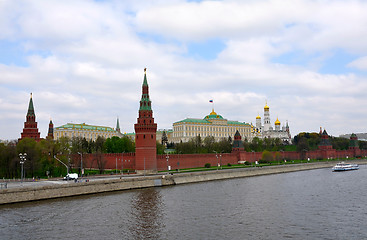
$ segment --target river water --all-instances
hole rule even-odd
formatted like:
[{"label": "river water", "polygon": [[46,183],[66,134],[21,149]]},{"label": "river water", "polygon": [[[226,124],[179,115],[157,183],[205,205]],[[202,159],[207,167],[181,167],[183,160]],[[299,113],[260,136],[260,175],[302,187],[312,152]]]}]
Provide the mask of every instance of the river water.
[{"label": "river water", "polygon": [[323,169],[246,178],[217,181],[159,188],[152,188],[36,202],[17,204],[0,207],[0,239],[176,239],[339,239],[367,239],[367,166],[361,166],[360,170],[347,172],[335,173],[328,169]]}]

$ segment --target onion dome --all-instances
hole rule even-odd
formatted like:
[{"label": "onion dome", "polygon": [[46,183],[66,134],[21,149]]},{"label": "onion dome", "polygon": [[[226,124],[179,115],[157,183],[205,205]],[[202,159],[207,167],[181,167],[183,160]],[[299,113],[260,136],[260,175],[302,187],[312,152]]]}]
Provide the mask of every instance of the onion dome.
[{"label": "onion dome", "polygon": [[267,100],[264,108],[264,110],[269,110],[269,106],[267,104]]},{"label": "onion dome", "polygon": [[255,118],[257,119],[261,119],[260,115],[259,115]]},{"label": "onion dome", "polygon": [[278,121],[278,117],[276,121],[275,120],[275,125],[280,125],[281,124],[279,120]]}]

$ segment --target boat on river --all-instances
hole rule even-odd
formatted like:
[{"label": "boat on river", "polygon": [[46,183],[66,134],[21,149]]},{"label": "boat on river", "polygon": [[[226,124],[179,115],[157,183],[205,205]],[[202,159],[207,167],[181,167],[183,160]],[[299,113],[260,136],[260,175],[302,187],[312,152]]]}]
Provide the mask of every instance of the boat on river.
[{"label": "boat on river", "polygon": [[342,162],[338,163],[332,168],[332,171],[341,171],[358,170],[359,168],[360,167],[356,164],[350,164]]}]

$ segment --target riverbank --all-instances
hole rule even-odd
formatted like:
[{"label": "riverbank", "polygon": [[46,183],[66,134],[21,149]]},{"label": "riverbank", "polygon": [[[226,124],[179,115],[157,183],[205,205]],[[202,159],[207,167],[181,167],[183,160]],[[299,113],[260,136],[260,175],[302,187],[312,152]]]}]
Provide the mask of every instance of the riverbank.
[{"label": "riverbank", "polygon": [[[324,168],[330,168],[336,164],[334,160],[333,162],[319,162],[300,164],[296,164],[272,166],[222,170],[214,171],[183,173],[175,173],[172,175],[160,175],[144,176],[126,177],[94,181],[65,184],[57,184],[38,187],[26,187],[0,190],[0,204],[8,204],[12,203],[32,201],[75,196],[100,193],[152,187],[157,187],[199,182],[257,176],[275,174]],[[362,165],[367,163],[366,159],[361,160],[347,161]]]}]

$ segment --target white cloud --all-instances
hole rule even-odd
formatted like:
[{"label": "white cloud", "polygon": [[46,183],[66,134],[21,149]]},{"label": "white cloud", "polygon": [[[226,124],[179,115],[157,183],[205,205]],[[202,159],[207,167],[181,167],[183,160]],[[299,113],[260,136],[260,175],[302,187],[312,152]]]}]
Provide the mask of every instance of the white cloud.
[{"label": "white cloud", "polygon": [[[367,24],[367,4],[362,1],[219,1],[187,2],[182,0],[172,1],[110,1],[96,2],[86,1],[0,1],[0,39],[17,43],[23,48],[27,66],[8,65],[0,64],[0,127],[0,139],[18,138],[22,129],[29,100],[29,93],[33,91],[37,118],[42,135],[46,134],[50,116],[57,126],[73,121],[114,127],[118,115],[123,132],[132,132],[137,116],[143,78],[143,68],[148,67],[148,80],[155,119],[159,128],[171,128],[173,123],[187,117],[201,118],[210,113],[209,99],[214,99],[215,112],[229,119],[254,123],[258,113],[262,115],[266,98],[271,109],[272,122],[278,116],[282,123],[288,120],[293,134],[303,131],[317,131],[321,124],[333,135],[354,131],[363,131],[362,122],[367,116],[360,107],[366,101],[364,95],[367,89],[366,77],[357,73],[323,74],[317,71],[318,67],[325,60],[321,58],[304,66],[272,63],[272,58],[294,51],[305,53],[321,52],[321,57],[337,48],[360,57],[347,66],[363,70],[367,69],[366,50]],[[187,43],[204,41],[212,38],[223,40],[225,47],[214,60],[199,60],[187,55]],[[362,121],[350,120],[351,116],[358,116]],[[346,123],[342,128],[340,122]]]},{"label": "white cloud", "polygon": [[352,68],[356,68],[360,70],[367,70],[367,56],[366,56],[359,58],[356,60],[348,64],[347,66]]}]

